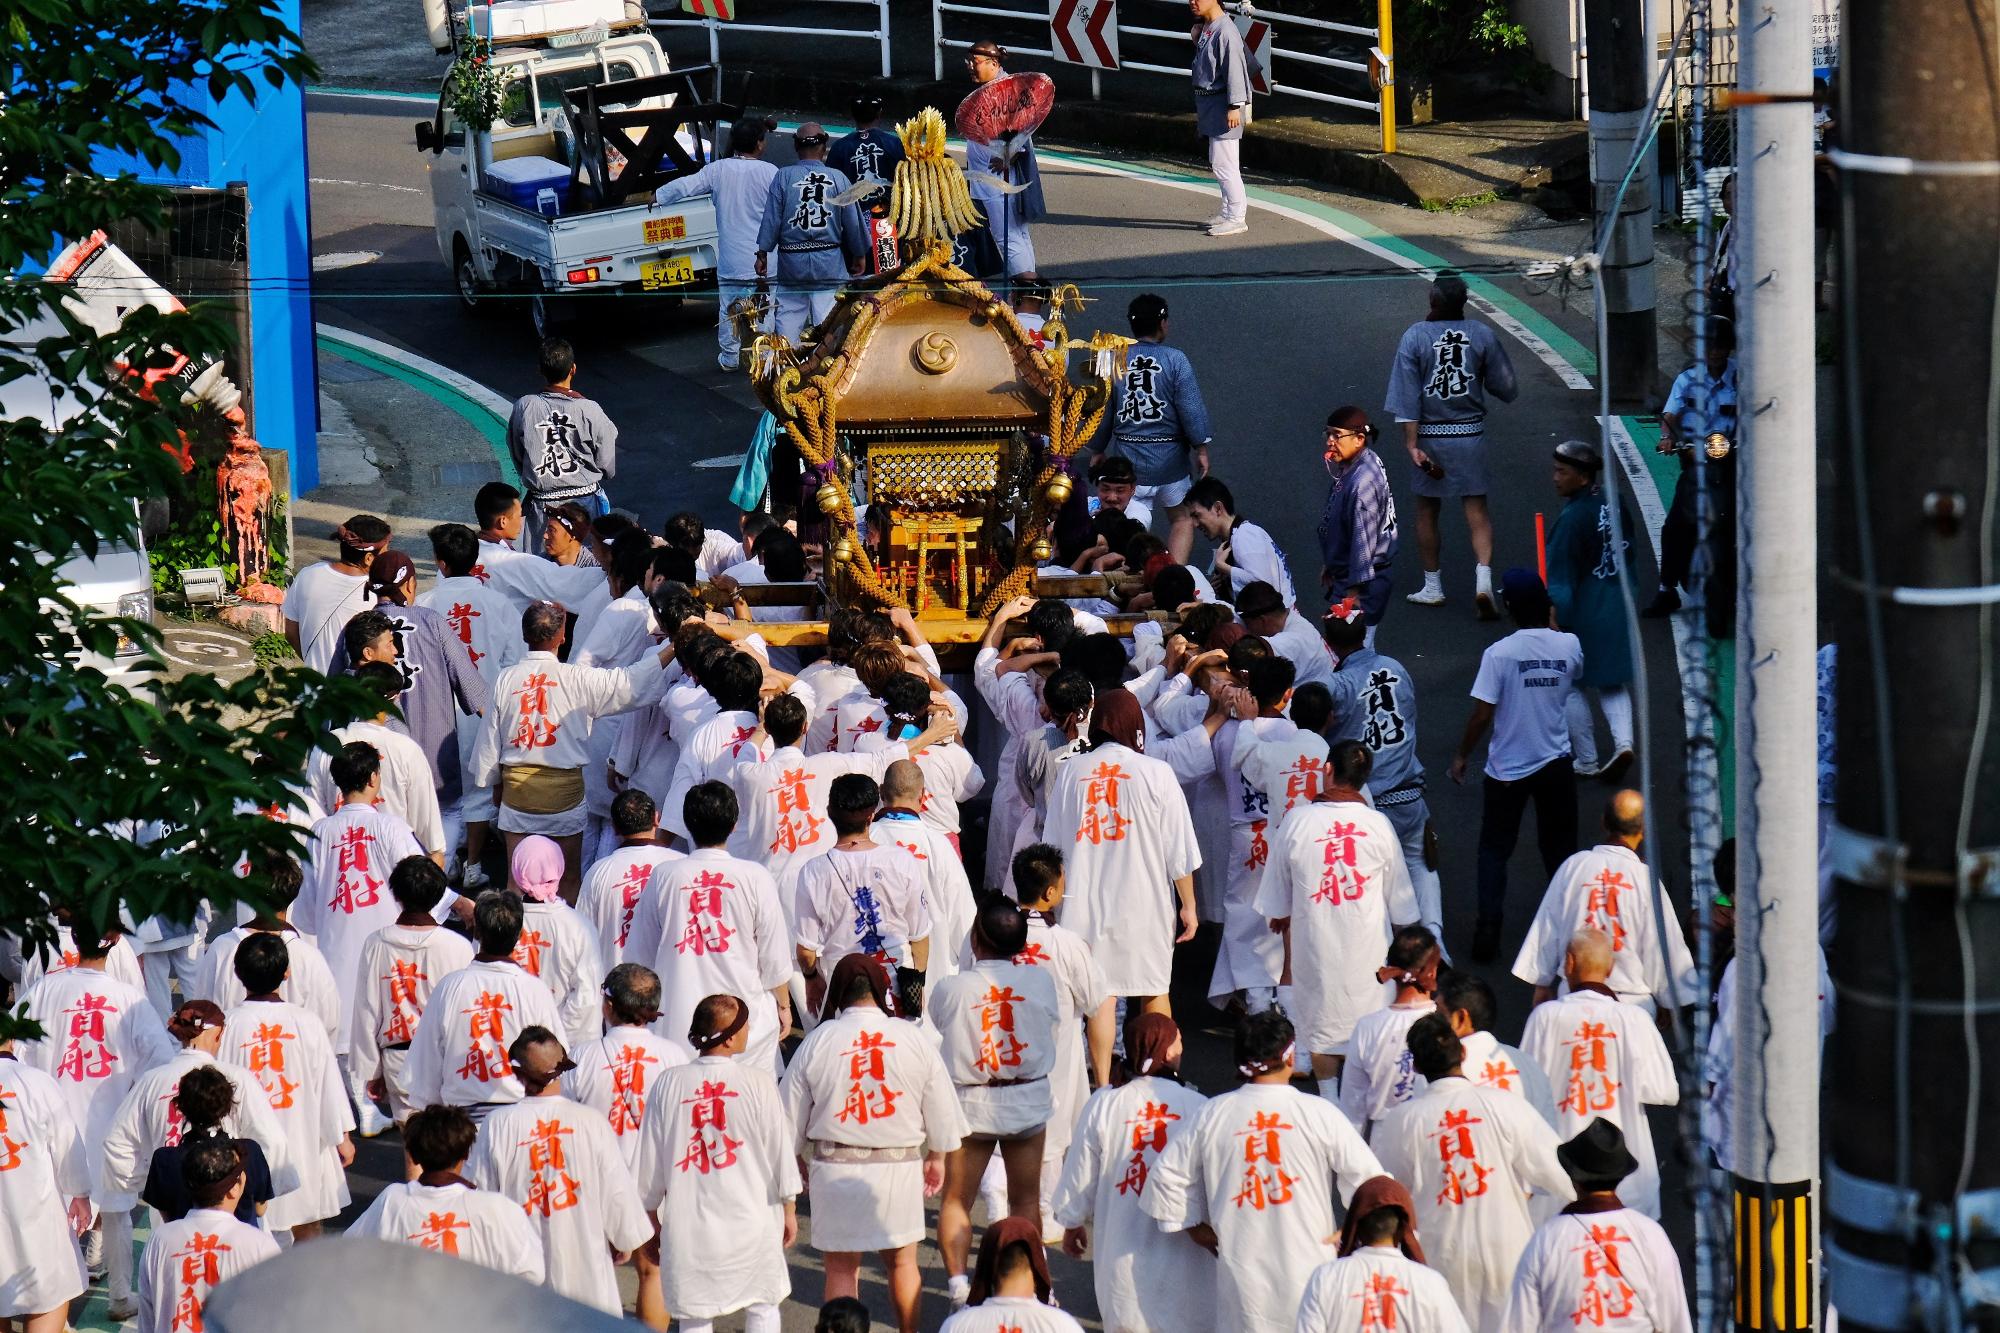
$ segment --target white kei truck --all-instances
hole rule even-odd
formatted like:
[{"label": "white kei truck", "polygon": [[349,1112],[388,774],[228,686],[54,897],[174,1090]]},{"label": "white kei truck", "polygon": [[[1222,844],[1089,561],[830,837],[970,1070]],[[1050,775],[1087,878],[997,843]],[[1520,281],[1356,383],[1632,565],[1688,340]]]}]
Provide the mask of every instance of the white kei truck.
[{"label": "white kei truck", "polygon": [[500,113],[488,130],[473,129],[458,118],[444,90],[433,118],[415,124],[416,147],[427,155],[437,243],[465,310],[482,314],[505,298],[524,299],[538,336],[547,337],[570,319],[603,313],[612,296],[644,293],[677,296],[714,284],[718,237],[713,205],[705,195],[668,208],[654,205],[653,192],[666,181],[699,170],[712,156],[717,121],[732,121],[739,111],[697,91],[697,76],[716,74],[707,65],[674,73],[638,6],[619,0],[505,0],[448,16],[444,0],[425,0],[432,44],[443,53],[456,48],[460,23],[491,42],[490,64],[501,83]]}]

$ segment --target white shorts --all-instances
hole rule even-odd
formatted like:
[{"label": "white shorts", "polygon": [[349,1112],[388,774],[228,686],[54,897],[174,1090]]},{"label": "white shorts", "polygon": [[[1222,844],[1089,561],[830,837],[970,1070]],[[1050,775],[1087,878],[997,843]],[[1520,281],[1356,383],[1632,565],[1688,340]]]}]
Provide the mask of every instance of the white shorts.
[{"label": "white shorts", "polygon": [[1135,500],[1145,500],[1150,508],[1170,509],[1183,504],[1194,480],[1189,477],[1157,486],[1139,485],[1134,489]]}]

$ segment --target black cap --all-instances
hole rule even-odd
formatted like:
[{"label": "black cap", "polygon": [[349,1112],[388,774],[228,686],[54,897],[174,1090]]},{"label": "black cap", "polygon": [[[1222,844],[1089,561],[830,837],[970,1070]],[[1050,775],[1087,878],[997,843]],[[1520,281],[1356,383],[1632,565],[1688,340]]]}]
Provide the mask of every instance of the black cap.
[{"label": "black cap", "polygon": [[1624,1136],[1616,1125],[1601,1116],[1595,1118],[1577,1135],[1557,1148],[1558,1161],[1572,1178],[1590,1181],[1613,1182],[1622,1180],[1637,1170],[1639,1164],[1626,1145]]}]

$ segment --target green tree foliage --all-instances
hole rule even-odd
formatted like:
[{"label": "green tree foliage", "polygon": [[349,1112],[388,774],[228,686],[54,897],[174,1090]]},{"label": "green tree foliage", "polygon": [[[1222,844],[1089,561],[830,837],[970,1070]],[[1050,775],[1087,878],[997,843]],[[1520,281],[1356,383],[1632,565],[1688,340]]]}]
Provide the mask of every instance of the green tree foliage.
[{"label": "green tree foliage", "polygon": [[[225,351],[228,327],[210,312],[165,315],[142,306],[112,335],[100,338],[61,307],[62,289],[25,275],[67,242],[119,218],[160,226],[167,194],[130,176],[98,174],[99,153],[125,154],[164,172],[179,165],[175,139],[210,126],[204,107],[310,77],[312,64],[267,0],[13,0],[4,10],[0,88],[0,276],[0,334],[0,382],[45,378],[65,404],[58,427],[33,416],[0,419],[0,790],[8,794],[0,831],[0,928],[46,942],[52,909],[66,906],[82,931],[115,927],[122,903],[135,922],[159,911],[186,920],[202,899],[221,905],[256,896],[257,878],[238,880],[235,864],[297,850],[299,833],[255,810],[290,806],[311,751],[365,707],[365,690],[298,667],[256,674],[234,685],[200,673],[131,692],[86,663],[85,654],[112,657],[121,634],[137,637],[160,662],[152,626],[99,615],[70,601],[55,570],[64,560],[113,540],[136,542],[135,501],[180,487],[179,441],[217,429],[195,408],[145,393],[140,372],[172,365],[176,348],[193,356]],[[26,1032],[19,1019],[0,1013],[0,1036]]]},{"label": "green tree foliage", "polygon": [[1505,0],[1399,0],[1395,17],[1398,75],[1415,80],[1433,80],[1449,74],[1481,73],[1499,82],[1522,88],[1537,88],[1549,73],[1535,58],[1525,26],[1515,21]]}]

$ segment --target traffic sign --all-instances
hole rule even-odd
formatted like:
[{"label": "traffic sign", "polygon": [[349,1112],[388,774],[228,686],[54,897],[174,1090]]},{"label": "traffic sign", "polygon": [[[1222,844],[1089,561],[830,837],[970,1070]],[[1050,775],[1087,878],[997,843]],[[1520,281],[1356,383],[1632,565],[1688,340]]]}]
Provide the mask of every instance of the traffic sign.
[{"label": "traffic sign", "polygon": [[1119,69],[1118,30],[1115,18],[1115,0],[1051,0],[1052,45],[1057,60],[1101,70]]},{"label": "traffic sign", "polygon": [[1238,15],[1234,21],[1243,37],[1249,62],[1252,91],[1259,94],[1270,94],[1272,90],[1271,63],[1272,59],[1271,26],[1268,22],[1245,15]]}]

